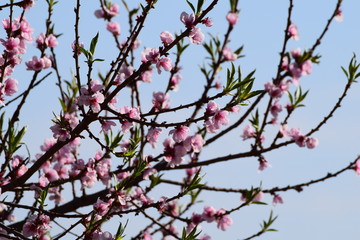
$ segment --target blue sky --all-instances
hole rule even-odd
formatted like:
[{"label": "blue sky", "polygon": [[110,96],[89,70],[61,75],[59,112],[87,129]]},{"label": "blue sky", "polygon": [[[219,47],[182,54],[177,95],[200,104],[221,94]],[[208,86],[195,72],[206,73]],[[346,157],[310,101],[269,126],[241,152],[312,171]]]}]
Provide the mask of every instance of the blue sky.
[{"label": "blue sky", "polygon": [[[260,222],[267,217],[272,209],[279,217],[274,226],[279,232],[266,234],[258,239],[320,239],[335,240],[339,239],[356,240],[360,232],[358,227],[360,210],[358,206],[360,199],[360,178],[350,171],[335,179],[306,188],[302,193],[290,192],[282,194],[285,204],[276,206],[253,206],[232,214],[234,225],[225,233],[208,224],[203,224],[203,232],[207,232],[215,239],[242,239],[258,231]],[[257,159],[243,159],[206,168],[205,181],[212,186],[224,186],[242,188],[261,185],[265,188],[295,184],[318,178],[345,166],[356,157],[359,152],[360,116],[359,107],[359,85],[355,84],[335,116],[315,135],[320,141],[319,147],[313,150],[303,149],[293,146],[265,155],[273,167],[261,173],[257,172]],[[288,124],[292,127],[299,127],[306,132],[318,123],[330,110],[341,94],[346,82],[340,66],[346,66],[354,53],[360,54],[359,38],[360,34],[358,30],[360,2],[353,0],[344,0],[343,7],[344,22],[334,22],[317,51],[321,56],[321,64],[313,67],[313,74],[301,79],[303,89],[311,89],[305,103],[307,107],[298,110]],[[256,81],[255,88],[262,89],[264,83],[274,78],[279,58],[288,5],[288,1],[282,0],[273,1],[241,0],[239,6],[241,10],[239,21],[228,45],[234,49],[243,44],[245,57],[237,61],[245,74],[256,69]],[[33,156],[37,153],[44,139],[51,136],[50,126],[53,113],[59,111],[54,75],[44,85],[37,88],[29,99],[22,115],[21,124],[28,125],[29,129],[25,139]],[[300,41],[290,41],[288,50],[299,47],[303,49],[312,46],[324,27],[336,4],[336,0],[298,1],[294,0],[293,22],[299,27]],[[178,17],[182,11],[191,11],[184,0],[159,0],[140,36],[143,45],[139,48],[160,46],[159,34],[165,30],[175,33],[184,28]],[[98,1],[83,1],[82,16],[80,22],[80,39],[88,46],[91,39],[96,33],[100,33],[97,57],[109,60],[95,65],[94,71],[106,72],[109,61],[114,55],[114,43],[103,21],[95,18],[92,13],[100,7]],[[172,94],[172,107],[198,98],[197,94],[203,88],[204,80],[197,66],[203,65],[205,52],[201,46],[191,45],[183,57],[183,79],[178,92]],[[59,59],[62,77],[69,80],[74,69],[70,45],[73,40],[73,13],[74,1],[59,1],[54,13],[55,31],[64,34],[59,40],[60,44],[56,51]],[[234,152],[240,152],[249,148],[249,143],[241,140],[241,129],[240,128],[202,153],[202,160]],[[211,28],[202,27],[204,33],[210,32],[222,37],[226,28],[225,16],[229,7],[228,1],[221,0],[218,7],[210,15],[215,25]],[[239,195],[206,193],[202,198],[217,208],[226,207],[230,208],[239,205]],[[30,10],[27,17],[35,30],[35,37],[43,30],[46,14],[43,1],[37,1],[37,6]],[[167,74],[158,75],[154,73],[153,84],[140,86],[144,93],[144,103],[151,105],[151,95],[153,90],[164,90]],[[121,6],[119,16],[114,19],[121,24],[120,42],[125,41],[127,34],[127,17],[121,1],[115,1]],[[14,76],[24,86],[30,80],[24,66]],[[96,146],[86,142],[81,146],[84,158],[92,156]],[[23,58],[25,62],[38,52],[30,50]],[[135,231],[137,224],[129,221],[129,232]],[[268,195],[264,200],[270,204],[272,199]],[[175,171],[174,176],[180,176],[184,172]],[[225,74],[220,74],[223,82]]]}]

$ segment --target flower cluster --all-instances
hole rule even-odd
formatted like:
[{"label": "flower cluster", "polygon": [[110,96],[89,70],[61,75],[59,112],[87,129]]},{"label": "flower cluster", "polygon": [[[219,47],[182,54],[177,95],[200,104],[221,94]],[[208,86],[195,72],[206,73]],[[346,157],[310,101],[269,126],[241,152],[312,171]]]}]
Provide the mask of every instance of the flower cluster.
[{"label": "flower cluster", "polygon": [[209,118],[204,122],[207,132],[214,133],[223,125],[227,125],[229,123],[228,116],[229,112],[225,110],[221,110],[220,106],[215,102],[214,101],[210,101],[207,105],[206,111],[205,114],[207,116],[212,116],[212,118]]},{"label": "flower cluster", "polygon": [[140,114],[139,107],[135,107],[133,108],[126,106],[124,106],[120,108],[120,114],[126,115],[127,119],[122,119],[121,122],[122,126],[122,130],[124,134],[128,132],[134,125],[134,122],[130,119],[136,120],[140,120]]},{"label": "flower cluster", "polygon": [[[189,14],[185,12],[182,12],[180,16],[180,20],[187,28],[191,28],[189,35],[190,36],[188,36],[191,43],[199,45],[204,41],[205,37],[205,36],[201,31],[201,29],[194,26],[195,20],[195,16],[193,13]],[[212,26],[212,23],[209,23],[207,20],[206,22],[206,26]]]},{"label": "flower cluster", "polygon": [[145,62],[150,61],[151,64],[155,64],[158,72],[158,74],[160,74],[162,69],[166,71],[170,71],[172,68],[171,59],[167,57],[160,57],[160,54],[159,49],[155,48],[146,48],[144,52],[142,54],[142,62]]},{"label": "flower cluster", "polygon": [[50,224],[50,217],[42,214],[41,215],[33,214],[28,217],[25,224],[23,226],[23,233],[25,237],[35,237],[39,239],[50,239],[47,235],[46,237],[46,232],[50,227],[49,222]]},{"label": "flower cluster", "polygon": [[305,147],[305,146],[310,149],[312,149],[318,146],[319,142],[317,138],[309,137],[308,137],[301,133],[301,132],[299,129],[293,128],[289,130],[286,125],[282,125],[280,129],[280,135],[283,137],[289,137],[293,140],[294,140],[296,144],[300,147]]},{"label": "flower cluster", "polygon": [[193,213],[191,218],[191,222],[187,227],[187,232],[190,232],[197,226],[202,222],[206,222],[210,223],[212,222],[216,222],[218,228],[222,230],[222,231],[226,231],[228,227],[232,225],[233,223],[232,219],[229,216],[225,209],[222,208],[218,210],[211,206],[205,206],[202,213],[201,214],[195,213]]},{"label": "flower cluster", "polygon": [[77,102],[80,106],[84,105],[86,106],[90,106],[90,109],[95,113],[97,113],[101,111],[101,109],[100,104],[103,103],[104,99],[104,95],[99,91],[103,89],[104,86],[97,80],[92,80],[90,83],[88,88],[81,88],[80,90],[81,94],[78,99],[78,102]]},{"label": "flower cluster", "polygon": [[172,130],[171,130],[169,134],[172,134],[172,138],[166,138],[163,143],[164,149],[164,158],[170,165],[172,167],[179,165],[185,160],[184,157],[188,152],[197,153],[201,152],[203,145],[206,143],[200,134],[196,134],[193,136],[188,136],[189,128],[185,126],[179,126]]}]

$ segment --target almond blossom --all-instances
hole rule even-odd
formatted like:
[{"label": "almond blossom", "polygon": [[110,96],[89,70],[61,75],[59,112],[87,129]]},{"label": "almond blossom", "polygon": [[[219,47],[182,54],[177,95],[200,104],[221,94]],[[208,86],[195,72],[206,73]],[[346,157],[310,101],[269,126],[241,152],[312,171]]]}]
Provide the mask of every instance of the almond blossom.
[{"label": "almond blossom", "polygon": [[109,32],[116,36],[119,36],[120,34],[120,25],[116,22],[109,22],[108,24],[107,22],[106,28]]},{"label": "almond blossom", "polygon": [[226,16],[226,20],[228,21],[231,26],[233,26],[237,23],[238,19],[238,14],[234,12],[229,12]]},{"label": "almond blossom", "polygon": [[168,45],[172,43],[174,41],[174,37],[171,33],[167,31],[164,31],[160,34],[160,38],[162,42],[164,45]]},{"label": "almond blossom", "polygon": [[297,26],[293,23],[292,22],[288,28],[288,32],[290,36],[291,39],[295,40],[299,40],[299,35]]},{"label": "almond blossom", "polygon": [[189,39],[191,43],[199,45],[204,41],[205,37],[205,36],[201,31],[201,29],[196,27],[192,27],[192,29],[189,34]]},{"label": "almond blossom", "polygon": [[195,19],[195,15],[193,13],[189,14],[185,12],[182,12],[180,16],[180,20],[187,28],[191,28],[193,26]]}]

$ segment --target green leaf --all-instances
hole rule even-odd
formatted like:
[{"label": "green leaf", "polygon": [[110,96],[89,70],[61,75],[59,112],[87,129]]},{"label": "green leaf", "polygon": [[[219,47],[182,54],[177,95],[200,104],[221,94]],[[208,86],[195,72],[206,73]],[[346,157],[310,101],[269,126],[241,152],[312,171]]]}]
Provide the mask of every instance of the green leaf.
[{"label": "green leaf", "polygon": [[127,11],[128,12],[130,12],[129,8],[126,2],[124,1],[126,0],[121,0]]},{"label": "green leaf", "polygon": [[121,222],[118,228],[117,232],[115,236],[115,240],[119,240],[123,239],[126,235],[124,235],[124,233],[128,223],[128,221],[127,219],[125,226],[121,225],[123,224]]},{"label": "green leaf", "polygon": [[89,59],[90,54],[89,51],[88,51],[82,47],[81,46],[77,46],[78,49],[84,54],[87,59]]},{"label": "green leaf", "polygon": [[193,11],[195,15],[196,11],[195,13],[195,8],[192,3],[187,0],[186,1],[187,3]]},{"label": "green leaf", "polygon": [[90,52],[93,57],[95,50],[98,40],[99,34],[99,33],[99,31],[91,41],[90,48]]},{"label": "green leaf", "polygon": [[197,9],[196,13],[197,15],[201,12],[203,4],[204,4],[205,0],[198,0]]}]

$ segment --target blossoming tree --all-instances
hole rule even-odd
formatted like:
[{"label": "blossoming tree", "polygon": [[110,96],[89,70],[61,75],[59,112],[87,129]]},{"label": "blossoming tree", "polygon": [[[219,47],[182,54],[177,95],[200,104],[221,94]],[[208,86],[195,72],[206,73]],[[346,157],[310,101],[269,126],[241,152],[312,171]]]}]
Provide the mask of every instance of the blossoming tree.
[{"label": "blossoming tree", "polygon": [[[250,158],[258,163],[258,172],[271,166],[266,154],[295,145],[301,148],[314,149],[320,142],[314,135],[333,117],[352,85],[360,75],[356,56],[352,58],[348,66],[342,68],[346,82],[343,92],[329,112],[306,133],[292,123],[294,113],[303,106],[309,91],[302,90],[300,79],[312,73],[314,64],[319,64],[320,56],[317,50],[333,21],[342,21],[341,0],[336,2],[326,24],[314,43],[307,49],[288,49],[289,42],[299,40],[299,30],[292,16],[294,5],[293,0],[289,0],[287,17],[284,21],[284,34],[275,76],[270,80],[261,83],[261,88],[255,89],[255,71],[243,73],[239,63],[244,47],[230,44],[231,39],[238,44],[232,34],[238,23],[240,11],[239,1],[197,0],[186,0],[187,7],[174,17],[181,25],[181,29],[165,29],[160,33],[153,33],[158,39],[157,46],[142,46],[142,33],[150,15],[156,14],[158,0],[134,2],[99,0],[92,16],[100,23],[94,30],[105,29],[114,42],[106,43],[114,54],[108,58],[98,51],[102,36],[98,33],[89,38],[80,38],[82,16],[90,14],[81,10],[86,1],[76,0],[66,16],[72,15],[74,28],[65,33],[73,36],[68,59],[56,57],[63,33],[57,32],[57,22],[53,22],[53,14],[62,1],[47,0],[35,5],[33,0],[9,1],[0,5],[1,16],[7,16],[2,22],[0,65],[0,92],[1,96],[0,139],[1,170],[0,239],[124,239],[157,239],[208,240],[212,238],[207,232],[207,226],[212,224],[224,232],[235,222],[231,216],[251,205],[268,204],[262,197],[271,196],[273,205],[282,204],[284,192],[295,190],[299,192],[305,187],[336,177],[349,170],[360,174],[360,162],[357,158],[339,170],[316,179],[284,187],[265,188],[260,185],[247,188],[231,188],[227,186],[210,186],[203,180],[208,168],[244,158]],[[57,93],[50,93],[60,102],[55,109],[50,129],[53,134],[40,145],[40,153],[27,152],[27,143],[23,141],[27,128],[22,125],[21,114],[33,92],[48,78],[56,79]],[[195,100],[183,98],[180,105],[172,105],[170,96],[187,89],[180,89],[181,82],[192,80],[183,79],[183,62],[192,61],[192,57],[185,53],[196,48],[205,49],[203,61],[197,70],[202,74],[202,87]],[[224,148],[223,138],[237,131],[237,152],[208,158],[202,153],[210,148]],[[208,191],[220,194],[239,194],[236,207],[224,204],[216,209],[201,196]],[[45,27],[33,25],[27,14],[42,4],[46,4]],[[277,217],[271,212],[258,231],[242,239],[251,239],[273,230],[272,225]],[[227,28],[219,36],[209,33],[216,21],[226,21]],[[227,4],[227,13],[221,20],[210,14],[221,4]],[[61,66],[71,61],[73,71],[69,81],[62,77]],[[123,33],[123,28],[116,19],[120,11],[128,17],[128,33]],[[13,76],[23,66],[26,70],[27,85]],[[138,226],[135,235],[127,234],[127,223]],[[30,58],[21,60],[28,50],[34,53]],[[143,86],[157,84],[150,93]],[[218,168],[218,175],[226,175],[226,169]],[[87,146],[89,140],[97,149]],[[173,174],[178,169],[183,175]],[[41,32],[34,35],[34,28]]]}]

